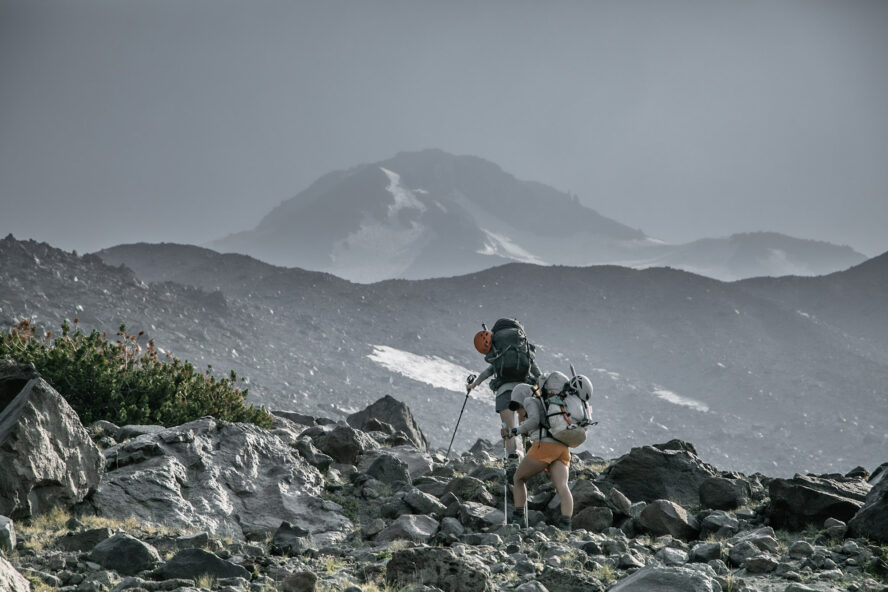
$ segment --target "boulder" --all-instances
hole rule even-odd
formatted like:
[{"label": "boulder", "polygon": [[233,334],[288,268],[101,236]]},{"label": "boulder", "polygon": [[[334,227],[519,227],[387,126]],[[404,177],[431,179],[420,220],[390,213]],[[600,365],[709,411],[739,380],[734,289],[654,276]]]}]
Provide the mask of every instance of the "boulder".
[{"label": "boulder", "polygon": [[413,585],[433,586],[447,592],[492,592],[494,588],[490,580],[490,574],[487,568],[479,559],[468,556],[458,557],[451,549],[431,547],[422,547],[402,550],[395,553],[386,566],[386,584],[392,588],[399,589]]},{"label": "boulder", "polygon": [[69,532],[60,537],[56,541],[56,547],[64,551],[79,552],[85,552],[91,550],[103,541],[110,538],[113,534],[110,528],[105,527],[78,532]]},{"label": "boulder", "polygon": [[773,556],[767,553],[753,556],[746,559],[743,565],[747,572],[753,574],[765,574],[775,571],[779,563],[779,561]]},{"label": "boulder", "polygon": [[751,488],[748,482],[742,479],[729,479],[721,477],[711,477],[702,482],[699,489],[699,496],[702,507],[720,510],[732,510],[748,503],[751,496]]},{"label": "boulder", "polygon": [[722,555],[722,546],[720,542],[702,542],[694,545],[689,554],[689,561],[693,562],[706,563],[712,560],[720,559]]},{"label": "boulder", "polygon": [[[584,479],[578,479],[571,488],[571,493],[574,500],[574,509],[575,513],[590,507],[603,507],[607,505],[607,498],[592,481]],[[553,502],[556,507],[560,506],[560,496],[555,495]]]},{"label": "boulder", "polygon": [[8,361],[0,361],[0,514],[15,519],[30,518],[57,507],[68,508],[80,502],[98,486],[104,469],[103,457],[70,405],[42,378],[37,377],[24,381],[25,377],[33,375],[33,369]]},{"label": "boulder", "polygon": [[730,544],[735,545],[748,542],[755,546],[758,550],[774,553],[779,553],[779,544],[776,538],[775,531],[770,527],[764,527],[753,530],[743,532],[729,539]]},{"label": "boulder", "polygon": [[457,515],[460,522],[467,527],[478,529],[501,525],[504,523],[504,515],[503,510],[475,502],[466,502],[459,505]]},{"label": "boulder", "polygon": [[680,566],[689,562],[689,554],[680,549],[669,547],[664,547],[655,553],[655,557],[661,561],[665,566]]},{"label": "boulder", "polygon": [[407,514],[400,516],[391,524],[378,534],[376,535],[375,540],[379,542],[387,542],[395,540],[407,540],[419,543],[427,543],[438,530],[440,525],[438,521],[428,516]]},{"label": "boulder", "polygon": [[[454,495],[461,500],[472,501],[487,505],[496,505],[496,500],[485,487],[483,482],[475,478],[466,476],[452,479],[445,489],[443,496],[449,493]],[[500,496],[500,503],[502,499]]]},{"label": "boulder", "polygon": [[616,513],[623,516],[630,516],[631,501],[621,492],[615,487],[611,488],[606,497],[608,506]]},{"label": "boulder", "polygon": [[584,529],[593,532],[603,532],[613,525],[613,513],[609,508],[603,507],[588,507],[573,515],[572,524],[572,529]]},{"label": "boulder", "polygon": [[698,536],[700,529],[696,519],[688,514],[681,506],[669,500],[661,499],[647,504],[639,518],[640,525],[656,536],[669,535],[686,540],[693,540]]},{"label": "boulder", "polygon": [[403,432],[416,447],[423,451],[428,450],[428,441],[414,419],[410,410],[407,405],[395,399],[388,394],[366,408],[347,417],[346,421],[351,426],[364,431],[369,431],[366,426],[376,425],[374,420],[390,424],[395,430]]},{"label": "boulder", "polygon": [[165,429],[163,426],[157,425],[147,425],[129,424],[118,428],[117,434],[113,436],[115,440],[121,442],[133,439],[143,435],[159,433]]},{"label": "boulder", "polygon": [[4,557],[0,556],[0,590],[7,592],[30,592],[31,589],[29,581],[17,571],[13,565],[7,561]]},{"label": "boulder", "polygon": [[321,430],[315,435],[315,429],[308,430],[303,433],[311,435],[314,445],[324,453],[332,457],[338,463],[355,465],[362,454],[366,451],[375,449],[379,447],[377,443],[364,433],[346,425],[338,425],[329,430]]},{"label": "boulder", "polygon": [[308,571],[300,571],[286,576],[281,583],[281,588],[282,592],[314,592],[317,588],[318,577],[315,573]]},{"label": "boulder", "polygon": [[326,473],[334,461],[332,457],[323,453],[314,446],[310,438],[297,438],[291,445],[309,464],[315,467],[323,473]]},{"label": "boulder", "polygon": [[413,510],[422,514],[434,514],[443,515],[446,510],[446,506],[433,496],[423,492],[418,489],[413,489],[405,495],[403,501]]},{"label": "boulder", "polygon": [[16,534],[13,521],[5,516],[0,516],[0,550],[7,555],[10,555],[16,546]]},{"label": "boulder", "polygon": [[295,412],[289,411],[275,410],[270,412],[276,416],[284,418],[294,423],[305,426],[312,426],[316,425],[316,420],[314,417]]},{"label": "boulder", "polygon": [[724,511],[717,510],[704,517],[701,523],[701,537],[712,535],[719,537],[726,538],[735,535],[740,529],[740,521],[734,516]]},{"label": "boulder", "polygon": [[161,563],[161,558],[158,552],[153,546],[123,532],[119,532],[113,536],[99,543],[92,551],[89,556],[89,560],[107,569],[115,571],[122,575],[135,575],[140,572],[153,569]]},{"label": "boulder", "polygon": [[716,592],[721,590],[721,586],[712,578],[700,571],[683,567],[647,567],[639,570],[610,588],[608,592]]},{"label": "boulder", "polygon": [[90,502],[99,515],[123,520],[131,516],[141,521],[196,531],[207,531],[241,540],[248,536],[264,536],[275,531],[282,521],[288,521],[314,533],[349,531],[353,524],[341,514],[340,506],[319,497],[323,481],[319,472],[278,438],[255,425],[223,422],[206,417],[156,434],[143,435],[130,442],[106,450],[109,470]]},{"label": "boulder", "polygon": [[300,554],[307,550],[315,548],[308,530],[292,525],[288,522],[283,522],[273,535],[270,549],[273,554],[284,555],[295,555]]},{"label": "boulder", "polygon": [[366,469],[366,474],[384,483],[391,484],[398,482],[411,484],[411,476],[407,464],[392,454],[384,453],[377,456],[370,466]]},{"label": "boulder", "polygon": [[537,578],[537,582],[543,586],[546,592],[603,592],[604,588],[601,583],[585,571],[559,568],[547,566]]},{"label": "boulder", "polygon": [[876,484],[868,493],[864,504],[848,523],[848,528],[852,535],[858,537],[866,537],[882,543],[888,543],[888,478],[884,478],[886,472],[882,470],[877,470],[870,481]]},{"label": "boulder", "polygon": [[693,451],[693,446],[679,441],[673,441],[663,445],[634,448],[627,454],[616,460],[603,474],[604,480],[619,489],[629,500],[649,502],[658,499],[667,499],[684,506],[695,506],[700,504],[699,489],[704,480],[717,476],[715,470],[700,460]]},{"label": "boulder", "polygon": [[201,549],[193,548],[180,551],[155,571],[156,576],[163,579],[196,579],[203,575],[208,575],[218,579],[229,578],[239,578],[250,579],[250,573],[243,567],[222,559],[213,553]]},{"label": "boulder", "polygon": [[827,518],[834,518],[847,522],[861,509],[871,488],[867,483],[860,479],[826,478],[797,474],[791,479],[774,479],[769,486],[771,501],[769,519],[772,526],[796,531],[803,530],[808,524],[820,529]]}]

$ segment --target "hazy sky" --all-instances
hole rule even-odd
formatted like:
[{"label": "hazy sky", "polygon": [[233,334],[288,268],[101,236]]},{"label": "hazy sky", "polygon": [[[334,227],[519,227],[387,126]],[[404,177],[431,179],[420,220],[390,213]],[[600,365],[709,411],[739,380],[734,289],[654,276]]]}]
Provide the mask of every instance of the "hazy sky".
[{"label": "hazy sky", "polygon": [[400,151],[433,148],[487,158],[520,178],[540,181],[572,193],[603,214],[673,243],[743,231],[770,230],[851,245],[869,256],[888,251],[888,2],[880,0],[519,1],[319,0],[311,2],[246,0],[0,0],[0,231],[83,252],[139,240],[199,243],[254,226],[270,209],[331,170],[387,158]]}]

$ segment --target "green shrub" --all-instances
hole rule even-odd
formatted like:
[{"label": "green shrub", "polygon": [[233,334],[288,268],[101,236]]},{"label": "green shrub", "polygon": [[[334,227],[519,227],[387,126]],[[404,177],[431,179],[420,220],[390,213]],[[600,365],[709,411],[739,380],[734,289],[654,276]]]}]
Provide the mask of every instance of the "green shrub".
[{"label": "green shrub", "polygon": [[139,341],[145,334],[129,335],[125,326],[121,326],[115,343],[109,341],[106,334],[93,331],[87,334],[80,330],[75,319],[75,330],[66,320],[62,325],[62,336],[54,338],[51,331],[39,337],[35,324],[26,319],[7,332],[0,334],[0,358],[11,358],[21,363],[33,363],[38,372],[68,401],[86,425],[98,420],[107,420],[117,424],[158,424],[171,427],[208,415],[224,421],[250,422],[266,428],[271,425],[271,417],[265,409],[245,405],[246,391],[236,387],[238,379],[233,370],[228,378],[219,379],[211,375],[209,367],[204,373],[196,370],[192,364],[169,355],[162,356],[152,340],[143,348]]}]

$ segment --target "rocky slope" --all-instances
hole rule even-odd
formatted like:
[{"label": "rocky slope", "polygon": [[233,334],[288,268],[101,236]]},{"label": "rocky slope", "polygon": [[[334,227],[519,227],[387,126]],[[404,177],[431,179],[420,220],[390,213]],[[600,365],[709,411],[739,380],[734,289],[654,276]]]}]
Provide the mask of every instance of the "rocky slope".
[{"label": "rocky slope", "polygon": [[[840,470],[848,464],[876,464],[888,444],[884,385],[888,383],[888,360],[874,328],[887,314],[879,266],[869,264],[805,284],[799,293],[807,299],[830,283],[828,306],[812,310],[781,296],[780,283],[728,284],[670,269],[632,270],[618,267],[566,268],[514,264],[467,276],[425,281],[393,281],[361,286],[324,274],[270,266],[254,259],[180,245],[132,245],[101,253],[110,266],[93,256],[78,257],[43,244],[9,238],[0,241],[0,324],[7,327],[20,317],[31,316],[48,329],[57,329],[62,319],[79,317],[81,326],[114,331],[121,322],[146,332],[162,347],[201,366],[205,364],[249,378],[252,401],[275,408],[343,418],[387,392],[410,405],[434,446],[446,446],[464,398],[463,376],[482,367],[469,341],[482,320],[490,323],[500,316],[516,316],[525,322],[544,369],[565,369],[568,359],[592,377],[596,387],[595,412],[601,423],[585,449],[606,457],[670,434],[694,441],[709,459],[728,469],[789,474],[797,470]],[[497,427],[487,390],[479,389],[468,402],[455,445],[461,451]],[[117,266],[124,261],[137,272]]]},{"label": "rocky slope", "polygon": [[[445,459],[439,450],[429,449],[408,408],[385,398],[343,421],[294,414],[279,418],[271,431],[206,419],[167,429],[154,426],[115,426],[103,421],[89,427],[93,449],[101,451],[104,470],[90,482],[81,501],[67,500],[50,512],[16,518],[24,507],[0,492],[0,499],[14,516],[0,519],[0,590],[62,590],[68,592],[140,590],[302,591],[585,592],[697,591],[800,592],[822,591],[885,592],[888,588],[888,462],[872,472],[857,467],[844,475],[798,475],[789,480],[721,471],[700,459],[692,445],[679,441],[637,448],[609,462],[581,452],[571,462],[570,486],[576,504],[571,532],[549,526],[559,512],[558,498],[544,475],[529,482],[529,525],[503,524],[503,475],[498,446],[481,441],[457,458]],[[65,411],[61,397],[33,397],[27,385],[41,380],[34,376],[16,393],[29,369],[4,363],[0,375],[8,405],[0,411],[0,425],[18,425],[6,410],[29,408],[49,419]],[[20,461],[0,464],[0,483],[15,479],[38,496],[46,480],[16,468],[35,455],[30,446],[3,447]],[[51,420],[41,428],[49,440],[67,437],[84,427]],[[35,465],[53,465],[55,452],[49,449]]]}]

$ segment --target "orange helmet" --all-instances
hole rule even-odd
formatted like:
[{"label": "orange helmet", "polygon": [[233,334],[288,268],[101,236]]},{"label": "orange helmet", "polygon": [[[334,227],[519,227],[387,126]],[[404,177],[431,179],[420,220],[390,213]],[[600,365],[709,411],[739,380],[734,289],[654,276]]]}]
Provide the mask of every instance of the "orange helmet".
[{"label": "orange helmet", "polygon": [[492,337],[493,335],[491,331],[484,330],[477,332],[474,338],[474,347],[482,354],[486,354],[490,351],[492,344]]}]

